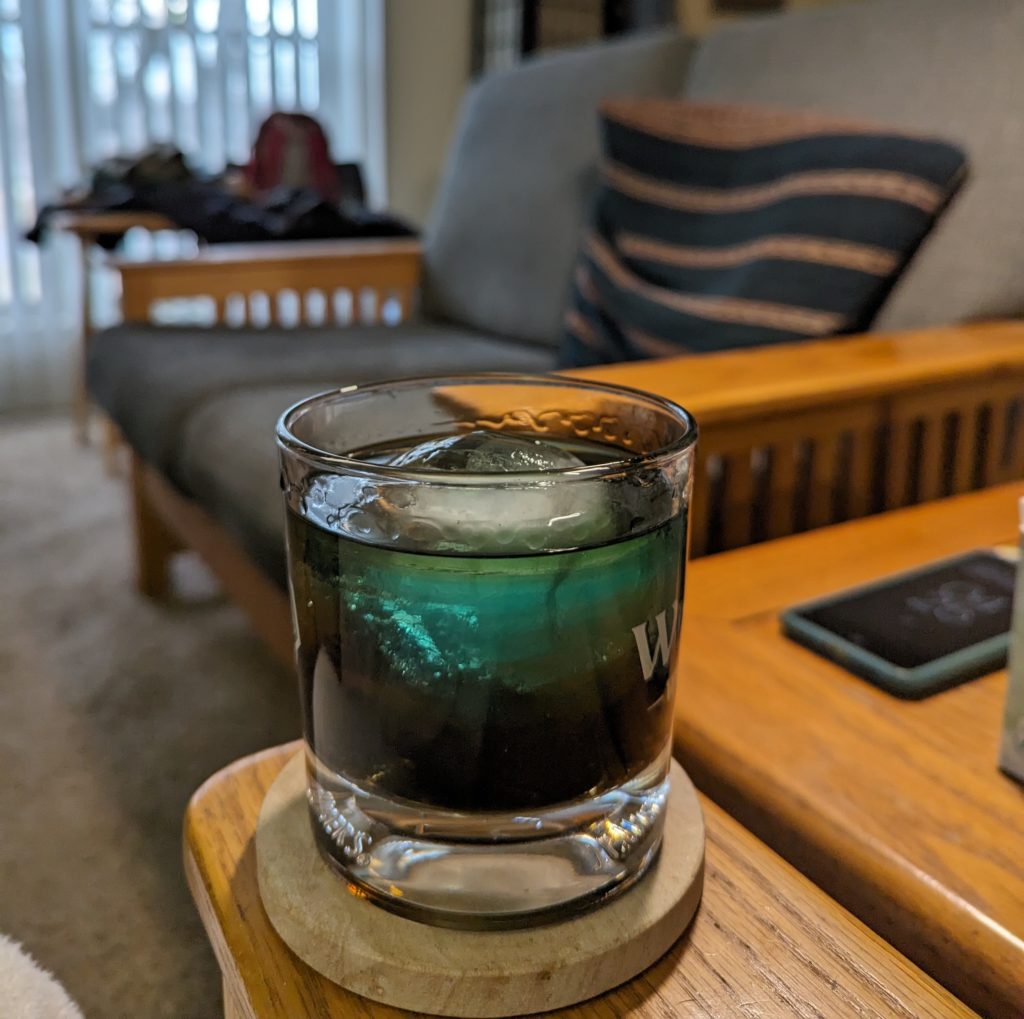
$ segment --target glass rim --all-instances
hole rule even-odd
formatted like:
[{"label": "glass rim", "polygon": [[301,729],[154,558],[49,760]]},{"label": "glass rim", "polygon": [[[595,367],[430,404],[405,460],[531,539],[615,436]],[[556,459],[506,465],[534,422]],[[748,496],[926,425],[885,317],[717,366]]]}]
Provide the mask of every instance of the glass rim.
[{"label": "glass rim", "polygon": [[[662,465],[685,453],[697,442],[698,426],[692,414],[673,400],[631,386],[580,379],[572,376],[507,372],[475,372],[455,375],[415,376],[364,384],[353,384],[319,392],[294,403],[279,416],[275,427],[277,446],[313,466],[341,468],[347,473],[452,485],[514,485],[518,482],[534,483],[545,480],[589,480]],[[302,414],[319,404],[352,396],[382,394],[399,390],[410,390],[435,385],[492,384],[499,383],[582,389],[614,396],[642,400],[652,407],[670,415],[685,428],[679,438],[650,452],[624,456],[595,465],[505,472],[465,472],[373,463],[359,458],[327,450],[299,438],[293,430],[293,424]]]}]

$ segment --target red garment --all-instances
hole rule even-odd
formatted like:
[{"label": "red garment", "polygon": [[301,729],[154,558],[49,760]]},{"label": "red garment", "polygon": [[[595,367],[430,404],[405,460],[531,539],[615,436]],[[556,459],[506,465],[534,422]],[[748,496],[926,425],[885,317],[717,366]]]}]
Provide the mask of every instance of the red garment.
[{"label": "red garment", "polygon": [[277,112],[270,115],[260,126],[245,176],[252,191],[259,194],[281,187],[292,189],[310,189],[316,191],[326,200],[336,203],[339,199],[339,183],[336,169],[331,159],[326,135],[321,125],[309,115]]}]

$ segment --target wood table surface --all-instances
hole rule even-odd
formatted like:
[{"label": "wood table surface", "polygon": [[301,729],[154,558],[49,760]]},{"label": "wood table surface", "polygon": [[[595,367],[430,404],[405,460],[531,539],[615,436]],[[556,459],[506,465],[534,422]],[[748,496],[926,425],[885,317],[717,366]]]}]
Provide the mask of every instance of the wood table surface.
[{"label": "wood table surface", "polygon": [[140,228],[152,231],[180,229],[170,219],[159,213],[143,211],[119,210],[87,210],[66,209],[53,214],[52,223],[55,228],[75,234],[91,243],[98,237],[103,235],[124,233],[133,228]]},{"label": "wood table surface", "polygon": [[[620,1017],[747,1019],[787,1016],[872,1019],[928,1019],[974,1014],[850,915],[713,804],[704,799],[707,839],[704,898],[691,929],[659,963],[626,985],[588,1003],[552,1014],[589,1019],[616,1019]],[[359,998],[319,976],[286,947],[268,921],[259,896],[253,840],[259,809],[269,786],[300,745],[294,742],[241,760],[211,778],[193,797],[185,822],[185,866],[192,891],[224,975],[225,1011],[228,1016],[292,1019],[307,1017],[384,1017],[410,1014]]]},{"label": "wood table surface", "polygon": [[874,929],[979,1012],[994,1017],[1024,1017],[1024,788],[996,769],[1006,675],[995,673],[920,701],[900,701],[780,635],[779,612],[796,603],[969,549],[1016,541],[1017,498],[1024,495],[1024,484],[1016,483],[698,560],[689,565],[675,733],[677,752],[697,786]]}]

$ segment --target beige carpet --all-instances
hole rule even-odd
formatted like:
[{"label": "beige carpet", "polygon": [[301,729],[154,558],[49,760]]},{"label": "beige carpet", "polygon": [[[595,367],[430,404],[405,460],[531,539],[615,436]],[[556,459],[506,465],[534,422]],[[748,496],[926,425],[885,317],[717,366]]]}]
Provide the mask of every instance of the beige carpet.
[{"label": "beige carpet", "polygon": [[219,974],[185,885],[180,858],[181,817],[190,792],[211,773],[241,755],[298,735],[298,709],[291,679],[271,661],[235,609],[216,598],[195,563],[182,570],[183,594],[173,606],[152,605],[134,593],[123,482],[104,477],[98,453],[75,447],[67,421],[53,420],[0,425],[0,931],[23,943],[40,964],[53,972],[88,1017],[211,1017],[221,1015]]}]

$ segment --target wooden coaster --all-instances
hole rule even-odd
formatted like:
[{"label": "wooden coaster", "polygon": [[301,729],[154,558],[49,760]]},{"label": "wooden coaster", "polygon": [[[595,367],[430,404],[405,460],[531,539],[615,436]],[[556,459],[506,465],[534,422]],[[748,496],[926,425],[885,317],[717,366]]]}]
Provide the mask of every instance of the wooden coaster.
[{"label": "wooden coaster", "polygon": [[660,958],[687,928],[699,904],[703,885],[704,825],[698,799],[688,776],[674,760],[662,850],[646,876],[634,887],[585,915],[528,930],[481,932],[436,928],[391,914],[353,893],[322,859],[315,845],[307,811],[303,754],[299,753],[287,764],[265,796],[255,837],[260,892],[268,917],[283,940],[308,965],[345,988],[381,1003],[439,1015],[489,1017],[522,1015],[570,1005],[602,993],[632,978]]}]

